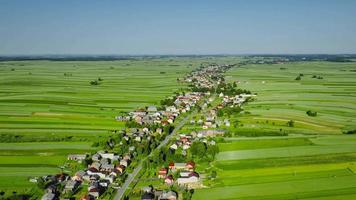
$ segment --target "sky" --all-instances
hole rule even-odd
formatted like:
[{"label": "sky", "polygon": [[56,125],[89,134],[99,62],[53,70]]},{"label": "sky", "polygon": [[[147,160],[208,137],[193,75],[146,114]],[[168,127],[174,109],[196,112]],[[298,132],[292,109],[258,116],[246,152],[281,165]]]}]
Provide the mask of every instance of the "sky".
[{"label": "sky", "polygon": [[332,54],[341,53],[356,53],[356,0],[350,0],[180,0],[57,0],[0,0],[0,55],[74,54],[113,54],[117,55],[148,54],[293,54],[326,53]]}]

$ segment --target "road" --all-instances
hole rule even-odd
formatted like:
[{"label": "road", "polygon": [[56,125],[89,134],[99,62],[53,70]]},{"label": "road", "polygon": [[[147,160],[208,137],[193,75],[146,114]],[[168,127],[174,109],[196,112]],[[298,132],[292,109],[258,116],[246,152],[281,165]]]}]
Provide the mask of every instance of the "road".
[{"label": "road", "polygon": [[150,155],[145,158],[145,159],[141,160],[140,164],[134,169],[132,173],[128,174],[128,176],[124,184],[118,189],[116,194],[114,198],[114,200],[121,200],[126,190],[132,182],[137,175],[141,170],[143,161],[144,161],[153,154],[154,151],[166,145],[167,145],[170,140],[185,124],[189,118],[190,116],[195,115],[197,111],[193,111],[193,112],[181,120],[178,124],[174,129],[171,134],[166,137],[155,150],[152,151],[151,151]]}]

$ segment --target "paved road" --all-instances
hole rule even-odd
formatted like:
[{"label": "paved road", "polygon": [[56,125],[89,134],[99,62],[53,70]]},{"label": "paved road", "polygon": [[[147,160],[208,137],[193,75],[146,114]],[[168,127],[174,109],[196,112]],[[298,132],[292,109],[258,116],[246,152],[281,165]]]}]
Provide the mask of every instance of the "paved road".
[{"label": "paved road", "polygon": [[[124,184],[118,189],[116,194],[114,198],[114,200],[119,200],[123,198],[124,193],[128,187],[129,186],[140,171],[142,168],[142,163],[148,158],[146,157],[145,159],[141,160],[140,164],[137,166],[131,174],[128,174],[128,176]],[[166,145],[167,145],[170,140],[185,124],[189,118],[190,116],[195,115],[197,111],[193,111],[193,112],[184,118],[179,123],[172,132],[172,133],[165,138],[156,149],[152,151],[148,157],[150,157],[153,153],[153,152],[162,147]]]}]

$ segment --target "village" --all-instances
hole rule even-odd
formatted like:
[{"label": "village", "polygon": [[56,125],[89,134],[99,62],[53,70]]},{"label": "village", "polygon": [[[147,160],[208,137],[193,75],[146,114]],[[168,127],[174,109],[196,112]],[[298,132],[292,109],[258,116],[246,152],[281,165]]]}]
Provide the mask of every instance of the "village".
[{"label": "village", "polygon": [[[168,186],[176,185],[176,190],[161,190],[148,186],[142,188],[141,199],[177,199],[179,194],[190,189],[203,187],[200,173],[196,169],[196,164],[194,159],[199,157],[200,151],[205,149],[213,158],[219,151],[213,137],[224,135],[225,131],[216,129],[222,126],[230,126],[229,119],[218,119],[219,110],[226,108],[240,108],[243,103],[255,96],[248,91],[236,90],[236,86],[224,83],[223,73],[234,65],[212,65],[201,67],[185,76],[184,81],[189,84],[190,90],[162,100],[159,107],[154,105],[141,108],[123,115],[116,116],[115,120],[127,123],[125,129],[112,131],[113,136],[108,139],[104,149],[92,154],[68,154],[68,162],[77,162],[86,167],[72,174],[63,173],[41,177],[35,182],[41,182],[46,191],[42,198],[44,200],[52,200],[61,198],[70,199],[80,190],[86,189],[87,193],[79,198],[83,200],[91,200],[100,198],[104,193],[114,193],[126,180],[128,170],[132,171],[138,164],[141,158],[148,156],[159,146],[160,142],[169,137],[168,152],[163,152],[163,148],[159,149],[161,155],[167,155],[167,159],[154,161],[150,158],[146,164],[146,170],[150,169],[157,170],[157,178],[162,179],[163,183]],[[191,119],[190,124],[201,126],[202,130],[189,133],[180,133],[176,135],[170,135],[179,117],[191,113],[193,109],[204,116],[198,120]]]}]

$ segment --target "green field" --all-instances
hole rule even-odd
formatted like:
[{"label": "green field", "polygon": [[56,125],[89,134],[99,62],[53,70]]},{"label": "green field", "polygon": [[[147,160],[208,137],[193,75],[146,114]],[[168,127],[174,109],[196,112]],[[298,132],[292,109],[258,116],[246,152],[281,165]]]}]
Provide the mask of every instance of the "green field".
[{"label": "green field", "polygon": [[[28,181],[29,177],[56,173],[60,172],[59,166],[64,164],[68,154],[90,152],[96,150],[91,147],[94,140],[108,135],[110,130],[121,129],[124,123],[115,121],[114,117],[123,111],[130,111],[137,108],[158,103],[162,99],[185,86],[175,81],[200,64],[200,60],[166,59],[147,60],[139,59],[138,60],[79,62],[31,61],[15,62],[0,62],[0,127],[1,141],[6,143],[0,143],[0,189],[10,192],[15,191],[26,191],[32,188],[33,184]],[[98,85],[90,85],[90,81],[100,78],[104,80]]]},{"label": "green field", "polygon": [[[57,138],[62,134],[82,137],[85,136],[90,137],[105,133],[110,130],[122,127],[122,123],[112,120],[122,111],[130,111],[136,108],[158,103],[160,99],[170,95],[175,91],[184,86],[178,83],[176,79],[191,71],[196,64],[185,60],[163,60],[111,61],[81,62],[30,61],[18,62],[2,62],[0,66],[0,133],[31,134],[32,139],[35,135],[45,135],[54,134]],[[103,79],[100,85],[90,85],[89,82],[99,78]]]},{"label": "green field", "polygon": [[[318,197],[331,196],[347,199],[346,197],[355,195],[356,183],[356,136],[349,136],[343,135],[337,136],[333,135],[327,136],[323,135],[307,139],[303,138],[286,139],[282,136],[278,139],[259,139],[251,138],[251,140],[233,140],[228,143],[221,143],[222,151],[213,165],[218,173],[217,179],[214,180],[207,189],[197,189],[194,195],[194,199],[305,199]],[[220,194],[224,194],[223,198]]]},{"label": "green field", "polygon": [[[356,63],[310,62],[298,62],[285,64],[274,64],[246,65],[239,68],[234,68],[227,73],[227,80],[232,81],[239,81],[238,86],[258,94],[254,101],[244,105],[244,109],[247,113],[231,115],[229,120],[238,121],[238,127],[231,127],[230,131],[235,137],[225,139],[225,143],[219,143],[220,152],[212,166],[218,173],[216,180],[205,180],[206,188],[196,190],[192,199],[232,199],[255,200],[265,199],[272,200],[299,199],[317,200],[340,199],[347,200],[356,198],[356,136],[340,134],[344,131],[356,129],[356,75],[353,71],[356,67]],[[307,110],[317,111],[316,118],[306,115]],[[289,127],[285,124],[290,120],[294,121],[294,127]],[[298,81],[294,79],[302,73],[301,80]],[[312,78],[314,75],[323,77],[323,79]],[[277,136],[283,133],[289,136]]]},{"label": "green field", "polygon": [[29,177],[36,177],[44,175],[59,173],[61,171],[60,166],[63,166],[66,161],[67,155],[73,153],[89,153],[96,150],[91,147],[92,142],[33,142],[29,143],[0,143],[0,188],[8,194],[14,191],[19,192],[30,192],[35,185],[34,183],[29,182]]},{"label": "green field", "polygon": [[[185,84],[177,82],[177,78],[181,78],[200,65],[211,62],[234,63],[242,58],[221,57],[214,59],[207,57],[194,58],[182,57],[170,57],[168,58],[139,58],[127,60],[109,61],[20,61],[0,62],[0,191],[6,191],[7,196],[14,191],[21,192],[30,190],[34,184],[28,181],[29,177],[51,174],[60,172],[60,166],[64,165],[68,154],[75,153],[83,153],[95,151],[91,146],[93,142],[105,138],[111,134],[111,130],[117,130],[124,127],[124,123],[115,121],[114,117],[122,112],[131,111],[138,108],[154,104],[158,106],[160,100],[183,88],[187,88]],[[90,81],[102,79],[99,85],[91,85]]]},{"label": "green field", "polygon": [[[274,64],[246,65],[239,68],[234,68],[227,73],[227,79],[230,81],[240,81],[237,85],[241,88],[247,89],[257,94],[256,100],[245,106],[245,110],[252,114],[236,116],[243,126],[233,130],[237,134],[245,132],[253,132],[257,133],[266,132],[280,132],[280,128],[288,133],[323,134],[340,134],[342,131],[356,129],[356,92],[356,73],[351,70],[356,69],[356,63],[313,62],[296,62],[284,64]],[[311,117],[306,114],[308,110],[317,111],[317,117]],[[295,127],[286,127],[286,122],[294,119]],[[304,74],[298,82],[295,78],[300,74]],[[313,75],[322,77],[323,79],[312,78]]]},{"label": "green field", "polygon": [[248,140],[238,140],[231,142],[225,143],[221,143],[219,144],[219,148],[220,152],[227,151],[243,150],[252,149],[271,148],[276,147],[280,147],[297,146],[312,145],[313,143],[307,138],[288,138],[284,139],[268,139]]}]

